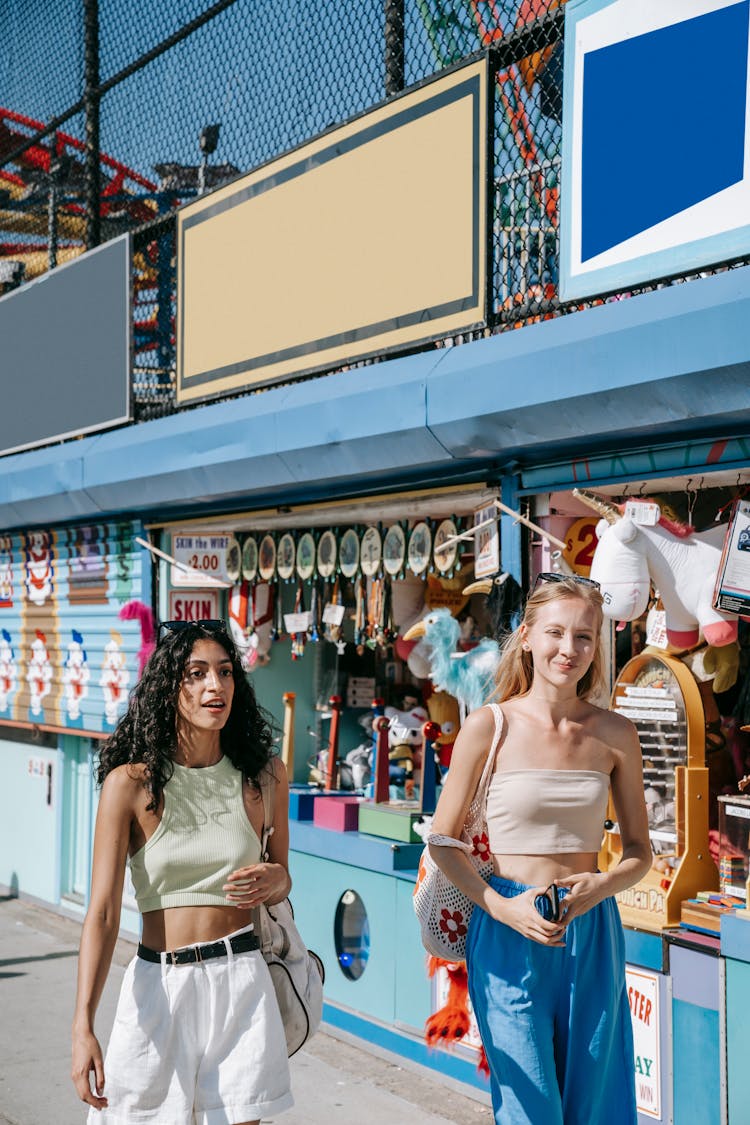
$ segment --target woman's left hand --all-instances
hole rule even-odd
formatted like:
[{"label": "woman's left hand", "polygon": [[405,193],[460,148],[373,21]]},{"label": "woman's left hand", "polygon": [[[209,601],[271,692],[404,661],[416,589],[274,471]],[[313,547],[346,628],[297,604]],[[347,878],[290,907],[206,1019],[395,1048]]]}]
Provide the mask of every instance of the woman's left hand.
[{"label": "woman's left hand", "polygon": [[584,914],[608,896],[606,877],[601,873],[584,872],[567,877],[554,879],[559,888],[569,888],[569,893],[562,898],[561,920],[567,925],[573,917]]},{"label": "woman's left hand", "polygon": [[235,870],[228,877],[227,883],[223,887],[229,904],[241,908],[253,908],[271,900],[275,902],[286,896],[288,888],[288,875],[282,864],[270,863],[259,863]]}]

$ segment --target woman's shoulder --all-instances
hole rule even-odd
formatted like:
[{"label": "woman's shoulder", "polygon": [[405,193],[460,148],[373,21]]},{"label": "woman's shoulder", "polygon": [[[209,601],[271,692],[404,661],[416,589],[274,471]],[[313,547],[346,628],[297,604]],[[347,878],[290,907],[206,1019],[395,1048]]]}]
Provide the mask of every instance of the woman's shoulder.
[{"label": "woman's shoulder", "polygon": [[125,763],[114,768],[107,774],[102,786],[102,796],[107,799],[132,805],[147,791],[148,772],[144,763]]},{"label": "woman's shoulder", "polygon": [[288,776],[286,767],[281,757],[277,754],[272,754],[267,761],[263,765],[255,778],[250,780],[250,782],[261,786],[271,780],[276,784],[288,784]]},{"label": "woman's shoulder", "polygon": [[486,735],[490,737],[494,734],[495,728],[495,714],[494,705],[486,704],[469,713],[461,726],[461,730],[479,737]]},{"label": "woman's shoulder", "polygon": [[288,781],[287,770],[282,758],[278,755],[274,754],[270,758],[266,767],[277,783],[283,783]]},{"label": "woman's shoulder", "polygon": [[636,728],[632,721],[626,717],[612,710],[594,705],[589,704],[592,723],[594,727],[596,735],[614,749],[626,751],[634,746],[638,746],[638,736]]}]

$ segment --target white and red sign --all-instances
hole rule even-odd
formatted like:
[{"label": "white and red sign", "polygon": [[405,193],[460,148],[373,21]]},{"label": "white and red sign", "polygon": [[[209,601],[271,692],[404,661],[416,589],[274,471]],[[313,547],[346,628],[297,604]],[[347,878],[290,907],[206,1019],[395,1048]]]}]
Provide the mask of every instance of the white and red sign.
[{"label": "white and red sign", "polygon": [[219,585],[231,585],[235,579],[236,561],[240,556],[238,543],[231,534],[218,532],[214,533],[174,533],[171,539],[172,555],[174,562],[171,568],[171,583],[173,587],[194,589]]},{"label": "white and red sign", "polygon": [[219,596],[218,590],[186,591],[171,590],[169,596],[169,619],[176,621],[196,621],[215,620],[220,617]]},{"label": "white and red sign", "polygon": [[495,575],[500,570],[500,546],[496,507],[491,506],[480,509],[474,513],[475,543],[475,550],[474,573],[476,579]]},{"label": "white and red sign", "polygon": [[659,1016],[659,975],[627,965],[626,970],[626,982],[633,1029],[635,1061],[636,1095],[638,1113],[661,1120],[660,1090],[661,1086]]}]

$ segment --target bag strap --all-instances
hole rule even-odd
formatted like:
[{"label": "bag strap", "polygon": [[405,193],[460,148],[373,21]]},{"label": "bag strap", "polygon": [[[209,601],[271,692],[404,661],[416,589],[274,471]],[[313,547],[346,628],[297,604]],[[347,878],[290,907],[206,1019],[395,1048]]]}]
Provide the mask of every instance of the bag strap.
[{"label": "bag strap", "polygon": [[268,850],[267,845],[269,839],[273,832],[273,816],[276,785],[276,779],[272,771],[264,769],[260,774],[259,782],[263,803],[264,821],[261,839],[261,857],[267,861]]},{"label": "bag strap", "polygon": [[491,777],[494,770],[497,755],[502,737],[504,722],[504,716],[501,707],[497,704],[491,703],[487,705],[492,709],[495,726],[494,734],[480,780],[477,789],[477,795],[488,788]]},{"label": "bag strap", "polygon": [[[471,803],[472,804],[479,798],[484,809],[486,802],[486,796],[503,733],[504,723],[504,716],[500,705],[489,703],[493,713],[495,728],[487,758],[478,785]],[[428,833],[425,838],[425,843],[453,847],[470,852],[471,850],[463,841],[453,838],[434,833]]]}]

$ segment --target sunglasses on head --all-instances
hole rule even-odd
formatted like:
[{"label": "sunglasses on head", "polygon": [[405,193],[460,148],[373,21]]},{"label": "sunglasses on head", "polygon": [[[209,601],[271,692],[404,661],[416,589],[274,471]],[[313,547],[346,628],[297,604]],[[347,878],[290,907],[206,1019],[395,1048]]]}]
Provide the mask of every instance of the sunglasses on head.
[{"label": "sunglasses on head", "polygon": [[226,622],[222,619],[205,619],[203,620],[179,620],[165,621],[160,624],[159,635],[159,642],[163,641],[166,636],[171,633],[180,633],[191,627],[196,627],[209,632],[214,631],[226,631]]},{"label": "sunglasses on head", "polygon": [[536,590],[540,583],[558,583],[566,581],[572,581],[580,585],[600,590],[600,583],[592,579],[573,574],[568,576],[558,572],[542,572],[537,575],[532,590],[532,594]]}]

